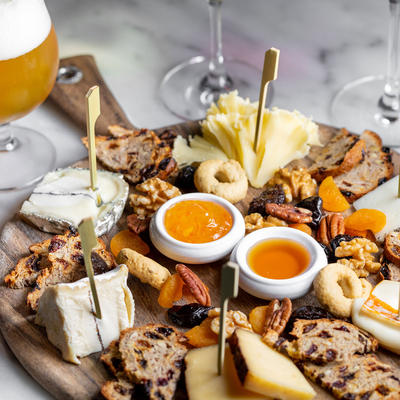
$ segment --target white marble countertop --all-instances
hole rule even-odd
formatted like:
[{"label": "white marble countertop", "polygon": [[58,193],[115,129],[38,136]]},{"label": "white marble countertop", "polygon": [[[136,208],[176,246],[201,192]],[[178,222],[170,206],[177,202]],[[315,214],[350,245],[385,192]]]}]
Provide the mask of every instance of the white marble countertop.
[{"label": "white marble countertop", "polygon": [[[283,0],[225,0],[222,11],[224,51],[225,55],[241,58],[261,67],[264,50],[273,46],[281,50],[279,78],[276,84],[273,105],[290,109],[295,108],[321,122],[329,122],[328,107],[332,94],[346,82],[365,75],[385,73],[388,14],[388,4],[374,0],[301,0],[297,1]],[[177,122],[176,118],[166,111],[157,96],[158,85],[164,73],[175,64],[196,55],[207,54],[209,41],[207,5],[205,0],[48,0],[47,4],[58,34],[61,56],[93,53],[107,83],[136,126],[153,128]],[[85,157],[85,151],[79,140],[82,133],[57,110],[49,104],[45,104],[17,123],[43,132],[57,147],[57,167],[65,166]],[[9,400],[27,398],[31,400],[52,398],[24,370],[1,338],[0,345],[0,371],[1,399]],[[0,193],[0,228],[19,209],[21,202],[30,194],[30,189],[16,192]]]}]

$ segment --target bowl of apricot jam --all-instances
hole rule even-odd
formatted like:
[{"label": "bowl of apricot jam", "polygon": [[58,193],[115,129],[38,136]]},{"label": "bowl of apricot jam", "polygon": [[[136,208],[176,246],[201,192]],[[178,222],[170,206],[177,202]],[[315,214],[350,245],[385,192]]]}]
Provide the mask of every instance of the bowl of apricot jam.
[{"label": "bowl of apricot jam", "polygon": [[236,246],[231,255],[231,260],[238,263],[240,269],[239,284],[242,289],[259,298],[267,299],[288,297],[292,299],[304,296],[311,288],[314,279],[319,271],[327,265],[327,259],[324,251],[317,241],[307,234],[296,229],[284,227],[271,227],[255,231],[243,238]]},{"label": "bowl of apricot jam", "polygon": [[164,255],[174,260],[192,264],[202,264],[216,261],[228,255],[245,233],[245,226],[243,217],[238,209],[223,198],[211,194],[199,193],[191,193],[175,197],[161,206],[151,220],[150,225],[150,238],[155,247]]}]

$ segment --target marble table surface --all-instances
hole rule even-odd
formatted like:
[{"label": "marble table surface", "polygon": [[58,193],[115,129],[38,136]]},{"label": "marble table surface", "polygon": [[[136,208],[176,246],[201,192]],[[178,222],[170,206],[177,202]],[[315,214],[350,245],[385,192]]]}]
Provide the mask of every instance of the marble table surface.
[{"label": "marble table surface", "polygon": [[[297,109],[318,121],[329,123],[328,107],[332,95],[346,82],[365,75],[384,73],[386,66],[386,46],[388,19],[388,3],[374,0],[297,0],[225,0],[222,11],[224,51],[226,55],[244,59],[261,68],[264,50],[273,46],[281,50],[279,78],[276,84],[273,105],[289,109]],[[179,121],[162,106],[157,94],[158,85],[164,73],[176,63],[199,54],[207,54],[209,44],[207,2],[203,0],[48,0],[47,4],[58,35],[61,56],[94,54],[105,79],[126,112],[136,126],[154,128]],[[46,103],[17,123],[41,131],[53,142],[57,150],[57,167],[66,166],[84,157],[86,151],[80,143],[82,132],[50,104]],[[0,371],[1,399],[11,400],[25,398],[32,400],[53,398],[25,372],[2,339],[0,343]],[[0,194],[0,228],[18,209],[32,189]]]}]

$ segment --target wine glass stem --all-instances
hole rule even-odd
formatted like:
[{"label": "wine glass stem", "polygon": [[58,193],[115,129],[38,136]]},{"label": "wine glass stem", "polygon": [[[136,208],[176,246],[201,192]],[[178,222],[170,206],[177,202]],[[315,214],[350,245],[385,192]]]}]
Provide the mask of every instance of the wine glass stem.
[{"label": "wine glass stem", "polygon": [[400,42],[399,39],[400,17],[400,0],[389,0],[390,12],[389,32],[388,43],[388,56],[386,80],[384,88],[384,93],[380,102],[380,106],[382,110],[382,114],[390,120],[397,119],[399,116],[400,106],[399,108],[400,86],[400,79],[399,46]]},{"label": "wine glass stem", "polygon": [[0,124],[0,152],[3,151],[10,151],[14,150],[17,146],[18,143],[16,139],[13,137],[9,124],[5,123],[7,124]]},{"label": "wine glass stem", "polygon": [[224,63],[224,59],[222,49],[221,20],[221,10],[222,0],[209,0],[209,9],[210,31],[210,51],[211,51],[209,64],[209,68],[207,76],[207,86],[214,88],[226,88],[228,79]]}]

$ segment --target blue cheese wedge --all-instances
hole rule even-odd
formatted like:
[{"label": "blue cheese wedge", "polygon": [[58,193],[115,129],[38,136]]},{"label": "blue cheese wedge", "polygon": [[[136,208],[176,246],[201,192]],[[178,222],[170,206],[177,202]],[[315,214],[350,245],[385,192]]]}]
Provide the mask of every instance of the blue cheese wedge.
[{"label": "blue cheese wedge", "polygon": [[124,264],[117,268],[104,274],[95,276],[95,280],[103,319],[97,319],[93,312],[94,305],[88,278],[85,278],[73,283],[56,285],[48,287],[40,299],[39,306],[35,321],[37,324],[45,327],[49,341],[61,351],[64,359],[75,364],[80,364],[79,358],[104,349],[114,340],[118,339],[122,330],[133,326],[134,320],[134,301],[130,290],[127,285],[128,269]]},{"label": "blue cheese wedge", "polygon": [[76,228],[83,218],[92,217],[95,221],[95,230],[98,237],[108,232],[121,216],[129,193],[129,186],[124,180],[122,175],[106,171],[98,171],[98,181],[99,191],[103,204],[98,208],[96,204],[96,193],[90,189],[90,174],[88,169],[74,168],[65,168],[48,173],[39,185],[37,185],[29,199],[24,202],[20,212],[22,216],[43,231],[53,233],[62,233],[71,226]]}]

